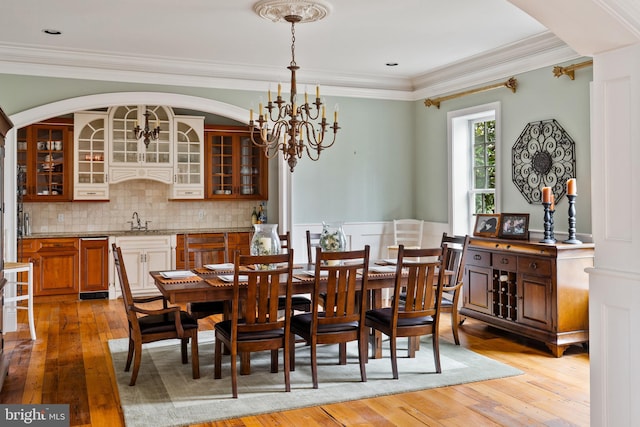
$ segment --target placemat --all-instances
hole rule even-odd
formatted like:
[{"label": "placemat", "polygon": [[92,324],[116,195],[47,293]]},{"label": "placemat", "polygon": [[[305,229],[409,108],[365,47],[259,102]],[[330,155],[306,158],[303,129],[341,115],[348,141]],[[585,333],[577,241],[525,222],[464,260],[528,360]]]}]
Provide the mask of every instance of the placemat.
[{"label": "placemat", "polygon": [[193,276],[173,279],[169,279],[159,276],[155,279],[162,283],[168,285],[173,284],[188,283],[199,282],[203,279],[202,278],[196,275]]}]

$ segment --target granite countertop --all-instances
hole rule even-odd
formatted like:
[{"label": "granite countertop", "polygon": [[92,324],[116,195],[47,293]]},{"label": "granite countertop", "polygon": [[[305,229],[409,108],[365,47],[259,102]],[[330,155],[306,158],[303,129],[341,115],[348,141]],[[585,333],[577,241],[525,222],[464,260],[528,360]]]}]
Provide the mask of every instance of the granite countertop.
[{"label": "granite countertop", "polygon": [[228,228],[192,229],[162,229],[140,230],[123,230],[101,231],[67,232],[50,232],[33,233],[29,236],[22,236],[22,239],[51,238],[83,238],[102,237],[141,236],[151,236],[181,234],[203,233],[238,232],[253,232],[253,227],[232,227]]}]

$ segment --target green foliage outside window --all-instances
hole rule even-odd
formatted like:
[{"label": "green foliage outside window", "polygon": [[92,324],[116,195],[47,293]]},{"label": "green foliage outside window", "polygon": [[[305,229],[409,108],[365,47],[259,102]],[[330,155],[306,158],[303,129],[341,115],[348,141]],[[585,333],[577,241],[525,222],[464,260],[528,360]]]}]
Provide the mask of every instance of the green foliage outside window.
[{"label": "green foliage outside window", "polygon": [[[496,147],[495,120],[487,121],[475,122],[473,130],[474,134],[473,149],[474,172],[473,183],[474,190],[476,190],[475,199],[475,213],[495,213],[495,196],[494,192],[495,188],[496,170]],[[484,192],[477,190],[492,190]]]}]

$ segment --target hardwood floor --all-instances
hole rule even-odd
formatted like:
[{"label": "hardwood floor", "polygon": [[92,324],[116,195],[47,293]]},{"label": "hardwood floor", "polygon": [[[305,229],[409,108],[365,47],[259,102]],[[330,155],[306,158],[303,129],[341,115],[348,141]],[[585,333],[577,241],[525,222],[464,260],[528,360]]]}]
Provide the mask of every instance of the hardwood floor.
[{"label": "hardwood floor", "polygon": [[[493,329],[480,322],[468,318],[461,328],[461,343],[464,347],[522,370],[526,373],[520,376],[369,399],[203,424],[198,426],[262,426],[281,425],[334,426],[360,425],[391,426],[423,425],[430,426],[589,426],[589,353],[579,346],[570,347],[562,358],[553,358],[544,345]],[[127,337],[126,320],[121,300],[69,301],[63,299],[57,302],[35,302],[37,341],[30,340],[25,311],[19,311],[19,331],[6,334],[5,348],[11,355],[10,371],[0,395],[0,403],[69,403],[72,426],[103,426],[115,427],[124,425],[107,344],[108,339]],[[453,342],[448,318],[446,314],[442,320],[441,337]],[[202,329],[210,329],[214,323],[210,320],[201,321]]]}]

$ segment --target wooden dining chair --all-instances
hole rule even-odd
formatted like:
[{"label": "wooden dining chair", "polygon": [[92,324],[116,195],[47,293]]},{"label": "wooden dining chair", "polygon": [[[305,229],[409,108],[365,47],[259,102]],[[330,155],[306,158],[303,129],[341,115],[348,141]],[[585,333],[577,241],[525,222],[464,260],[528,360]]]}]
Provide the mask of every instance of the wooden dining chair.
[{"label": "wooden dining chair", "polygon": [[[404,302],[399,298],[394,298],[391,307],[387,307],[369,310],[365,314],[365,325],[380,331],[390,337],[390,355],[392,367],[393,378],[398,380],[397,355],[397,337],[418,337],[431,334],[436,372],[441,374],[438,331],[442,286],[438,285],[443,282],[445,276],[444,261],[446,257],[446,249],[438,248],[414,249],[406,249],[401,244],[398,249],[398,260],[396,268],[395,295],[405,292],[406,296]],[[408,346],[409,358],[414,356],[415,347],[410,342]],[[438,257],[439,261],[430,261],[431,257]]]},{"label": "wooden dining chair", "polygon": [[[294,311],[311,312],[311,301],[308,297],[301,295],[292,295],[291,300],[292,310]],[[281,246],[281,252],[286,253],[291,249],[291,242],[290,233],[288,231],[284,234],[279,235],[279,238]],[[285,298],[281,297],[279,301],[279,307],[282,311],[285,307]]]},{"label": "wooden dining chair", "polygon": [[308,230],[306,230],[306,241],[307,247],[308,263],[313,265],[314,261],[314,256],[316,248],[320,246],[321,233],[312,233]]},{"label": "wooden dining chair", "polygon": [[[211,234],[185,234],[184,239],[184,257],[186,269],[195,268],[201,268],[207,264],[227,263],[229,259],[228,248],[228,238],[227,233],[213,233]],[[190,302],[186,304],[187,312],[197,319],[201,319],[213,315],[225,313],[225,310],[229,310],[228,305],[221,301],[207,301],[203,302]]]},{"label": "wooden dining chair", "polygon": [[[188,363],[187,344],[191,340],[192,375],[194,379],[200,378],[198,350],[198,322],[186,312],[181,310],[179,306],[168,306],[167,300],[162,296],[156,296],[144,298],[139,297],[133,298],[120,248],[112,243],[112,250],[116,269],[119,281],[128,322],[129,336],[129,342],[127,359],[124,372],[128,372],[133,360],[133,370],[129,385],[133,386],[136,382],[141,362],[142,345],[146,343],[169,339],[181,339],[182,364]],[[163,302],[163,307],[159,309],[144,308],[143,304],[160,300]]]},{"label": "wooden dining chair", "polygon": [[449,313],[451,317],[451,326],[454,339],[456,345],[460,344],[458,327],[461,323],[458,312],[460,296],[462,292],[464,272],[464,266],[469,238],[468,236],[450,236],[445,232],[442,237],[441,244],[442,249],[447,248],[445,263],[445,267],[450,275],[447,283],[442,290],[441,313]]},{"label": "wooden dining chair", "polygon": [[[253,256],[236,253],[232,305],[240,309],[232,310],[231,319],[215,323],[215,334],[214,378],[220,379],[223,345],[230,349],[232,392],[234,398],[238,397],[237,368],[236,360],[238,354],[267,350],[271,350],[271,372],[278,373],[278,349],[283,348],[285,387],[285,391],[290,391],[290,374],[291,346],[290,333],[293,255],[293,250],[286,254]],[[278,315],[278,299],[284,295],[286,302],[283,318]],[[263,269],[253,268],[257,265],[272,265],[273,269]],[[281,292],[282,276],[286,277],[285,290]]]},{"label": "wooden dining chair", "polygon": [[[346,364],[346,342],[358,341],[358,347],[361,381],[367,381],[365,364],[367,360],[367,331],[364,324],[364,307],[366,307],[366,292],[358,292],[366,287],[370,249],[367,244],[362,250],[339,252],[323,252],[320,247],[316,247],[314,288],[312,294],[312,312],[293,316],[291,322],[291,334],[302,337],[310,347],[313,388],[318,388],[317,344],[341,344],[339,359],[340,364]],[[319,311],[321,288],[326,295],[326,300],[323,311]]]}]

